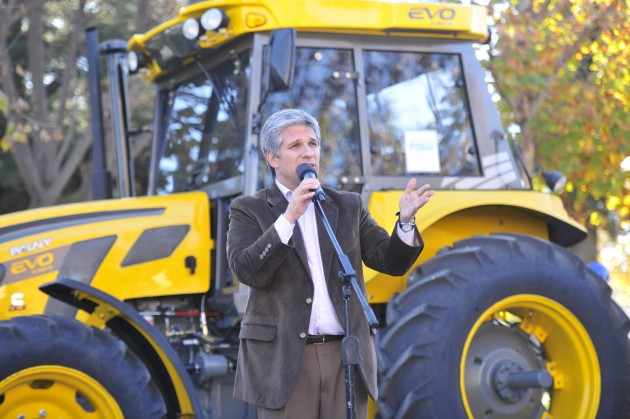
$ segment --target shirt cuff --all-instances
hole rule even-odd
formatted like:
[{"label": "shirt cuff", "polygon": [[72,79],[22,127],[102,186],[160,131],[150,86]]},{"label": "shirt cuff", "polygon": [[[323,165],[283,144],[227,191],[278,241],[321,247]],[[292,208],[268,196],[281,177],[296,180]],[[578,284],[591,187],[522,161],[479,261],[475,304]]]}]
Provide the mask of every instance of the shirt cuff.
[{"label": "shirt cuff", "polygon": [[278,218],[274,224],[274,226],[283,244],[287,245],[292,236],[295,224],[291,224],[284,216],[282,213]]},{"label": "shirt cuff", "polygon": [[412,230],[408,232],[404,232],[401,228],[399,224],[397,222],[397,233],[402,242],[408,245],[408,246],[415,247],[419,246],[419,244],[416,240],[415,233],[415,229]]}]

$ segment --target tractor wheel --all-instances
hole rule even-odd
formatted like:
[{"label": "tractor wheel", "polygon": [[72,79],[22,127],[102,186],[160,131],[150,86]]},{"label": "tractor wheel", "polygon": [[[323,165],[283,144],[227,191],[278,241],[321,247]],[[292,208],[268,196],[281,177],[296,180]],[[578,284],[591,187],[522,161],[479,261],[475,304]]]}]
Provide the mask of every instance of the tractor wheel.
[{"label": "tractor wheel", "polygon": [[142,362],[121,342],[102,330],[88,326],[73,319],[61,317],[23,316],[0,322],[0,418],[36,417],[113,419],[118,418],[163,418],[166,410],[163,398]]},{"label": "tractor wheel", "polygon": [[621,418],[630,415],[630,322],[625,314],[611,299],[611,289],[602,279],[589,270],[579,258],[557,245],[529,236],[503,234],[470,238],[456,243],[419,267],[409,278],[408,288],[390,302],[387,312],[387,328],[378,335],[379,378],[379,415],[384,418],[484,418],[488,419],[519,418]]}]

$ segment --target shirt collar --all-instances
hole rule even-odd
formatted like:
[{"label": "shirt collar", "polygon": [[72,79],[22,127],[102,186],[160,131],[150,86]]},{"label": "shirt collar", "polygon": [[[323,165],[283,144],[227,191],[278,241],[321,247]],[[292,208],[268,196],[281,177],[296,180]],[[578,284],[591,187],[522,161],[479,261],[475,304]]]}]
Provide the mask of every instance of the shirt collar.
[{"label": "shirt collar", "polygon": [[280,190],[285,198],[288,200],[292,191],[288,188],[282,184],[276,179],[275,178],[275,182],[277,186]]}]

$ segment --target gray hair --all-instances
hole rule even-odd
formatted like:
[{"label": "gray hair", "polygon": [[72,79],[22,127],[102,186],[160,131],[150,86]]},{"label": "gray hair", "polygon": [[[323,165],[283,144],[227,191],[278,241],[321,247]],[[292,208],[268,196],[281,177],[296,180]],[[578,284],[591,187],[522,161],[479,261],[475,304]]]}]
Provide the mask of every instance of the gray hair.
[{"label": "gray hair", "polygon": [[271,167],[266,159],[267,153],[271,153],[275,157],[279,157],[279,151],[282,140],[281,135],[284,130],[292,126],[299,125],[304,125],[313,129],[318,144],[322,143],[319,124],[315,118],[303,110],[295,109],[284,109],[272,114],[266,121],[261,131],[260,138],[260,145],[263,156],[275,179],[275,170]]}]

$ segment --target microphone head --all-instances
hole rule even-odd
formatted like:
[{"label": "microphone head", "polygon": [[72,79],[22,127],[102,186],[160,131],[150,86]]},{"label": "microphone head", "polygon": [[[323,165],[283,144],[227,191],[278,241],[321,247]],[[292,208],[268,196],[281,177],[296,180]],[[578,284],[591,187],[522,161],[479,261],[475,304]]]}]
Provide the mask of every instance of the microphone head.
[{"label": "microphone head", "polygon": [[299,165],[298,164],[297,170],[296,170],[298,178],[301,180],[303,180],[307,172],[311,172],[312,173],[317,177],[317,173],[315,168],[311,165],[308,163],[303,163]]}]

